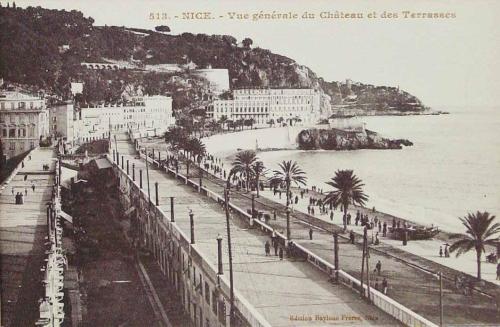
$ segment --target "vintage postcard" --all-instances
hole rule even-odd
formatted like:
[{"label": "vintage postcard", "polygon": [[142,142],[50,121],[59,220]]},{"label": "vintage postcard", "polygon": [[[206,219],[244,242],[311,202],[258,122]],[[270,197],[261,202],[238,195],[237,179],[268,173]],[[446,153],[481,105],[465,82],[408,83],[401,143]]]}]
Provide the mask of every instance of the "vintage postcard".
[{"label": "vintage postcard", "polygon": [[500,89],[500,30],[498,26],[499,1],[320,0],[188,1],[162,0],[76,0],[1,0],[0,9],[0,216],[1,326],[169,326],[203,327],[338,326],[500,326],[500,140],[500,109],[497,99]]}]

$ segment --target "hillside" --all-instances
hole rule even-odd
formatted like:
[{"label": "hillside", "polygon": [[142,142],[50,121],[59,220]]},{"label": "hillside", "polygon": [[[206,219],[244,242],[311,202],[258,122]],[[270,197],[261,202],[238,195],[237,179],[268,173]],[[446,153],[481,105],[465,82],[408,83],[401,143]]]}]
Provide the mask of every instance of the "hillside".
[{"label": "hillside", "polygon": [[[203,100],[202,95],[207,82],[188,74],[191,67],[228,68],[231,88],[252,87],[312,87],[330,95],[332,104],[348,105],[353,108],[375,107],[382,109],[391,107],[403,111],[424,109],[417,98],[395,88],[370,86],[354,82],[350,87],[345,83],[324,81],[308,68],[297,63],[292,59],[261,48],[251,48],[251,39],[245,39],[240,45],[234,37],[226,35],[211,35],[186,33],[175,35],[146,30],[113,26],[94,26],[94,20],[77,11],[50,10],[39,7],[17,8],[1,7],[0,12],[0,76],[9,81],[30,85],[65,98],[69,97],[70,81],[81,81],[85,83],[84,93],[77,101],[84,103],[114,102],[120,100],[124,91],[141,91],[148,94],[174,94],[174,108],[183,108]],[[122,62],[133,68],[125,70],[92,70],[83,68],[80,62]],[[160,72],[144,68],[162,64],[176,64],[187,68],[179,72]]]}]

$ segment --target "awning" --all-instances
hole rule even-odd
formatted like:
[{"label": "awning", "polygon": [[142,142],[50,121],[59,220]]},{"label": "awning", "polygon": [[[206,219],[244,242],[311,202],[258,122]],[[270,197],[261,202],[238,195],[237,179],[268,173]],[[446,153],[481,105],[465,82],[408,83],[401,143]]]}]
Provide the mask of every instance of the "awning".
[{"label": "awning", "polygon": [[71,216],[63,211],[61,210],[59,213],[60,217],[73,224],[73,220]]}]

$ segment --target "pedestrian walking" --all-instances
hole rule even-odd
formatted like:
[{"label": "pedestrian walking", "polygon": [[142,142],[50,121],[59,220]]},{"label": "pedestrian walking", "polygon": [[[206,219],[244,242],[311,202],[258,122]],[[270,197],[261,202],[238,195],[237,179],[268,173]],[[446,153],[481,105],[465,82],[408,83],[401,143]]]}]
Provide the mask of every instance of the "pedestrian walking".
[{"label": "pedestrian walking", "polygon": [[330,220],[333,221],[334,213],[332,209],[330,212]]},{"label": "pedestrian walking", "polygon": [[313,238],[313,231],[311,227],[309,230],[309,237],[311,241]]},{"label": "pedestrian walking", "polygon": [[297,194],[295,197],[295,204],[298,204],[298,199],[299,201]]},{"label": "pedestrian walking", "polygon": [[444,254],[446,258],[450,257],[449,253],[448,244],[445,244]]},{"label": "pedestrian walking", "polygon": [[388,283],[385,277],[384,276],[382,283],[382,289],[384,294],[387,295],[388,285]]},{"label": "pedestrian walking", "polygon": [[33,192],[35,192],[35,189],[36,187],[34,183],[32,183],[31,187]]},{"label": "pedestrian walking", "polygon": [[266,241],[265,246],[265,255],[268,256],[269,256],[270,252],[270,245],[269,241]]},{"label": "pedestrian walking", "polygon": [[441,247],[440,245],[439,252],[439,256],[442,257],[443,255],[442,245]]},{"label": "pedestrian walking", "polygon": [[352,245],[353,244],[355,243],[355,235],[353,231],[351,229],[349,237]]},{"label": "pedestrian walking", "polygon": [[283,260],[283,247],[279,247],[279,256],[280,260]]},{"label": "pedestrian walking", "polygon": [[376,271],[379,276],[380,276],[381,272],[381,261],[379,260],[376,265],[375,271]]},{"label": "pedestrian walking", "polygon": [[276,215],[277,217],[276,211],[275,209],[273,212],[273,220],[276,220]]},{"label": "pedestrian walking", "polygon": [[385,221],[383,224],[383,230],[382,228],[383,233],[383,237],[386,237],[387,233],[387,224]]},{"label": "pedestrian walking", "polygon": [[278,253],[279,243],[276,239],[274,243],[274,248],[275,256],[278,256]]}]

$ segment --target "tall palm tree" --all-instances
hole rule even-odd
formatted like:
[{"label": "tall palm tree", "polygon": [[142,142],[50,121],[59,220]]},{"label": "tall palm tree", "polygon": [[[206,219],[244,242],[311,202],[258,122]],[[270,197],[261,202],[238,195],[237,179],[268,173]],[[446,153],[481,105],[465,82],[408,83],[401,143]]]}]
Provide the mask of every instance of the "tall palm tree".
[{"label": "tall palm tree", "polygon": [[253,164],[252,169],[253,173],[255,177],[255,181],[257,192],[256,197],[259,197],[259,181],[260,177],[264,174],[265,168],[265,167],[262,161],[257,161]]},{"label": "tall palm tree", "polygon": [[337,170],[331,181],[326,183],[334,188],[334,190],[328,193],[324,199],[324,203],[330,203],[335,206],[342,205],[344,213],[343,219],[344,227],[344,232],[347,228],[347,212],[349,204],[354,204],[363,205],[368,200],[368,196],[363,191],[363,187],[364,185],[360,179],[354,174],[352,170]]},{"label": "tall palm tree", "polygon": [[245,178],[245,182],[247,191],[248,193],[250,179],[253,173],[253,166],[258,160],[255,152],[251,150],[244,150],[246,151],[241,151],[237,153],[236,157],[232,164],[232,168],[229,175],[239,174]]},{"label": "tall palm tree", "polygon": [[286,207],[288,207],[290,202],[290,188],[292,183],[297,185],[301,184],[305,186],[307,178],[304,171],[302,171],[295,161],[288,160],[290,161],[284,161],[279,164],[279,170],[273,170],[274,175],[269,180],[271,185],[283,187],[286,189]]},{"label": "tall palm tree", "polygon": [[476,213],[470,213],[466,216],[462,218],[459,218],[462,223],[466,228],[466,235],[456,234],[451,236],[451,238],[462,238],[454,242],[450,247],[450,252],[456,252],[457,257],[463,253],[470,251],[471,249],[475,249],[477,261],[477,279],[481,280],[481,256],[484,251],[485,253],[485,246],[490,245],[496,246],[496,245],[499,240],[499,236],[494,236],[500,232],[500,223],[493,223],[496,217],[486,212],[481,212],[477,211]]},{"label": "tall palm tree", "polygon": [[197,138],[192,138],[190,139],[189,139],[185,142],[184,149],[187,153],[186,158],[186,177],[189,178],[189,169],[191,161],[191,157],[194,160],[198,160],[198,161],[205,155],[206,151],[205,145],[202,142],[202,141]]}]

